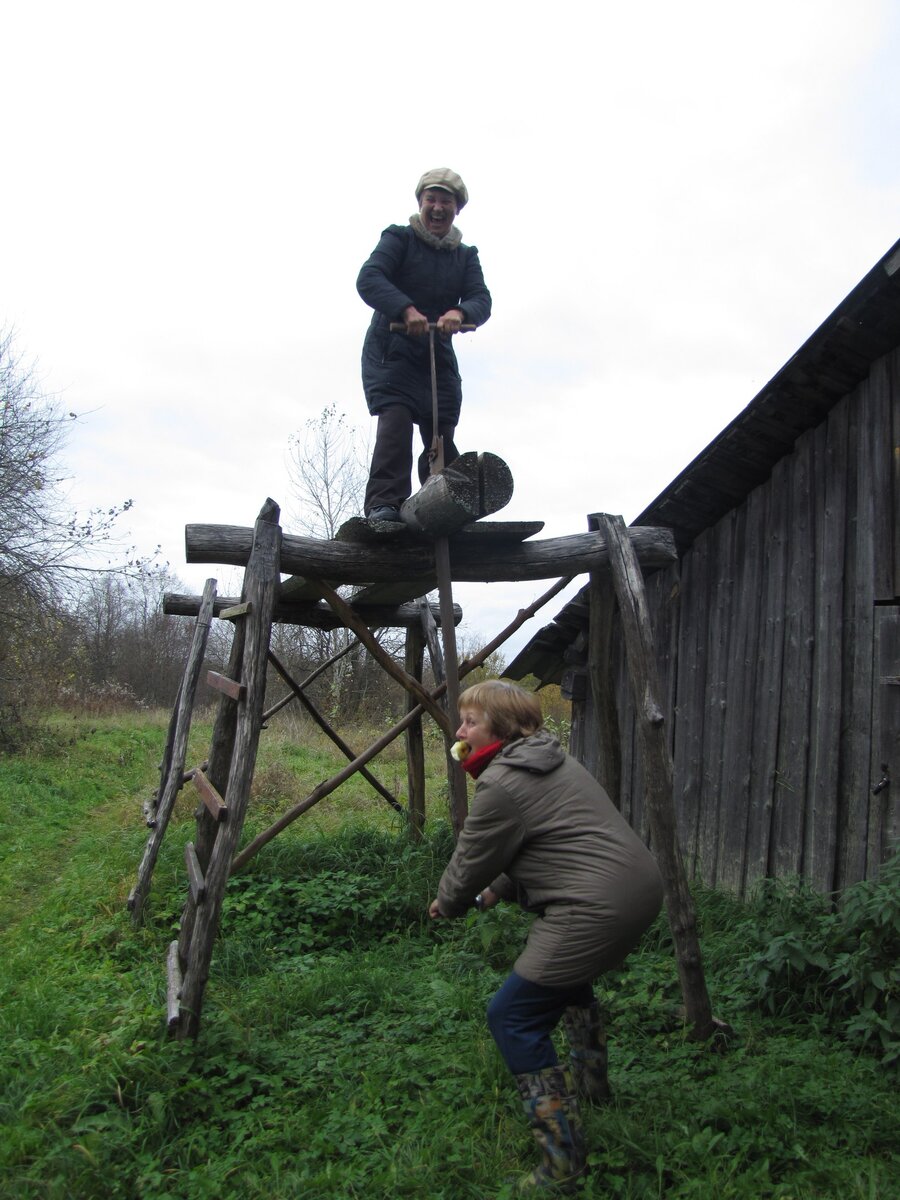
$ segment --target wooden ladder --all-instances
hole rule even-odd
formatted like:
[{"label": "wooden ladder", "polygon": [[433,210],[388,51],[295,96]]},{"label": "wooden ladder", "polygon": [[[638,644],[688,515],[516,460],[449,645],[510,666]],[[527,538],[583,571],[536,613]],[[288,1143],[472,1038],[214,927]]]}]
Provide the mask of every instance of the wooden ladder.
[{"label": "wooden ladder", "polygon": [[235,629],[227,674],[209,673],[209,681],[221,694],[206,771],[198,769],[191,773],[200,798],[195,839],[184,850],[190,886],[178,939],[170,944],[167,956],[167,1020],[169,1031],[181,1038],[197,1036],[203,999],[225,891],[247,809],[263,717],[267,666],[273,614],[279,588],[281,539],[278,505],[267,499],[255,524],[252,552],[246,568],[240,604],[222,611],[218,616],[234,621]]},{"label": "wooden ladder", "polygon": [[153,798],[144,804],[144,816],[151,831],[138,871],[137,882],[129,895],[127,903],[135,926],[142,924],[144,905],[148,895],[153,871],[178,793],[194,772],[185,773],[185,760],[195,697],[212,620],[216,580],[208,579],[205,586],[187,663],[170,720],[166,744],[160,766],[160,785]]}]

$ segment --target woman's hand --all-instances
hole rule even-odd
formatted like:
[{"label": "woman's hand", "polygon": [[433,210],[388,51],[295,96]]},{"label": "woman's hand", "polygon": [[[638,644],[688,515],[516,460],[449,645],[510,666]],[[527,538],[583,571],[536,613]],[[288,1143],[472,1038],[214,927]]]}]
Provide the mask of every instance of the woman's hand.
[{"label": "woman's hand", "polygon": [[428,330],[428,319],[414,305],[410,305],[404,311],[404,322],[406,326],[407,334],[415,336],[419,336],[427,334]]},{"label": "woman's hand", "polygon": [[481,892],[482,904],[482,909],[487,910],[497,905],[500,900],[500,896],[488,887]]},{"label": "woman's hand", "polygon": [[431,919],[440,919],[443,915],[439,909],[438,900],[434,898],[429,907],[428,914]]},{"label": "woman's hand", "polygon": [[464,313],[459,309],[455,308],[447,311],[444,315],[439,318],[436,327],[438,333],[447,336],[457,333],[459,330],[464,318]]}]

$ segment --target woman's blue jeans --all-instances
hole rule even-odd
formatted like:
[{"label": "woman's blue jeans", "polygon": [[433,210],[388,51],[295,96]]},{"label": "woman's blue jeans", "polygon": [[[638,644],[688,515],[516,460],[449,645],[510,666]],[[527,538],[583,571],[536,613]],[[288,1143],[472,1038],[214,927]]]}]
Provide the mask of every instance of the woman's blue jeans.
[{"label": "woman's blue jeans", "polygon": [[551,1035],[567,1007],[588,1007],[594,1000],[592,985],[587,982],[560,989],[531,982],[512,972],[491,1000],[487,1010],[487,1018],[490,1031],[509,1069],[515,1075],[537,1072],[559,1064]]}]

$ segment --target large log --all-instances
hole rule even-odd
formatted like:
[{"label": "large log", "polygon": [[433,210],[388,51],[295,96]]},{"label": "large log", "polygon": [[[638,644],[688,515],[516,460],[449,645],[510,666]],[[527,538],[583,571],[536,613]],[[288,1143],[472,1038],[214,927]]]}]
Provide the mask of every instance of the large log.
[{"label": "large log", "polygon": [[[450,542],[451,568],[454,582],[485,582],[531,580],[609,571],[609,551],[604,536],[597,531],[565,537],[531,541],[520,544],[485,547],[461,537]],[[434,550],[430,544],[369,546],[283,535],[280,571],[339,584],[365,584],[402,579],[421,581],[421,595],[433,590],[436,585]],[[242,566],[248,562],[252,542],[253,528],[227,525],[191,524],[186,526],[186,561],[190,563],[221,563]],[[626,531],[642,570],[662,568],[677,559],[674,536],[669,529],[635,526]]]},{"label": "large log", "polygon": [[429,477],[418,492],[408,498],[401,507],[400,514],[405,525],[417,532],[426,532],[434,537],[447,536],[472,522],[496,512],[509,503],[513,493],[513,478],[508,466],[502,459],[491,453],[465,452],[441,471]]},{"label": "large log", "polygon": [[[273,619],[278,622],[326,630],[331,630],[344,627],[330,606],[324,603],[296,603],[278,602],[275,607]],[[351,597],[351,606],[370,628],[417,628],[421,622],[418,604],[411,602],[400,605],[356,605]],[[163,593],[163,611],[166,615],[197,616],[202,598],[193,594]],[[225,610],[238,604],[238,599],[233,597],[219,597],[214,601],[213,615],[218,616]],[[462,619],[462,608],[454,604],[454,623],[459,624]],[[440,606],[435,603],[430,606],[434,618],[440,624]]]}]

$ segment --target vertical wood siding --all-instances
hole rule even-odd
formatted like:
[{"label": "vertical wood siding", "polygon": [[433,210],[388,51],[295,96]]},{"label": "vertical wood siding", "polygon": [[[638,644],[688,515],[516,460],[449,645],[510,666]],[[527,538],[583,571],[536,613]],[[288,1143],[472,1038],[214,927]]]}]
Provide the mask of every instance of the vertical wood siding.
[{"label": "vertical wood siding", "polygon": [[[886,681],[900,676],[900,541],[898,535],[900,472],[900,354],[899,350],[875,363],[869,377],[833,407],[824,423],[804,435],[744,503],[698,537],[676,566],[651,578],[648,593],[660,661],[674,763],[675,799],[687,869],[707,882],[744,894],[761,876],[801,876],[825,892],[874,875],[900,831],[900,685]],[[616,681],[622,739],[622,810],[638,829],[644,824],[631,702],[620,648]],[[872,791],[887,770],[893,782],[876,793]],[[590,711],[584,713],[589,743]]]}]

